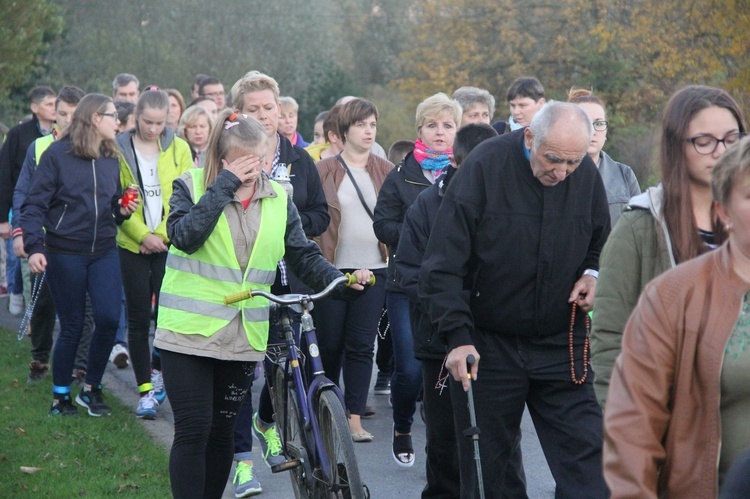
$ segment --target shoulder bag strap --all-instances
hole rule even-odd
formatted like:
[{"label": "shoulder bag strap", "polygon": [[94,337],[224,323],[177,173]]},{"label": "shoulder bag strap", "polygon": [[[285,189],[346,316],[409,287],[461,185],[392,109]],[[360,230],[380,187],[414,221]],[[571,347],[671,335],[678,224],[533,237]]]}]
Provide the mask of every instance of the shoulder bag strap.
[{"label": "shoulder bag strap", "polygon": [[351,181],[359,198],[360,201],[370,218],[374,220],[374,215],[372,211],[366,202],[361,191],[350,170],[348,166],[343,159],[340,154],[337,154],[336,157],[345,170]]}]

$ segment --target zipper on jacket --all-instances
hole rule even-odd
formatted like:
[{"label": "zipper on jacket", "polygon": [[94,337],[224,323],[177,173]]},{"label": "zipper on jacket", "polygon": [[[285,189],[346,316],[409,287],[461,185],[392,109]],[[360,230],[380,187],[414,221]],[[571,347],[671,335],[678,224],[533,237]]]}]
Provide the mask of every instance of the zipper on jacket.
[{"label": "zipper on jacket", "polygon": [[55,227],[55,229],[58,229],[66,213],[67,208],[68,204],[66,203],[65,202],[63,211]]},{"label": "zipper on jacket", "polygon": [[95,160],[92,160],[92,167],[94,186],[94,202],[95,216],[94,231],[94,235],[91,248],[91,252],[94,252],[97,235],[98,219],[98,211],[97,188],[97,184],[95,164]]}]

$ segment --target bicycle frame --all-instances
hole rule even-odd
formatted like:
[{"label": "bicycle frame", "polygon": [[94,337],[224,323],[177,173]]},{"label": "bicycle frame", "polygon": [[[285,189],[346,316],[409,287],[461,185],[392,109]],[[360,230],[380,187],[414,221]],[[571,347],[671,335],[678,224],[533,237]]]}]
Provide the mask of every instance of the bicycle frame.
[{"label": "bicycle frame", "polygon": [[312,464],[320,464],[327,480],[333,479],[329,474],[329,459],[321,440],[317,418],[313,417],[318,397],[323,390],[332,390],[345,408],[343,395],[337,385],[330,380],[326,378],[318,350],[316,333],[311,316],[308,309],[310,302],[304,301],[302,305],[301,330],[305,337],[308,348],[308,357],[311,363],[313,378],[307,388],[303,378],[297,346],[291,325],[292,321],[287,307],[282,307],[280,311],[282,329],[287,350],[287,361],[285,367],[285,379],[291,378],[295,387],[295,393],[300,414],[304,422],[305,428],[310,428],[310,433],[306,432],[304,436],[308,458],[312,460]]}]

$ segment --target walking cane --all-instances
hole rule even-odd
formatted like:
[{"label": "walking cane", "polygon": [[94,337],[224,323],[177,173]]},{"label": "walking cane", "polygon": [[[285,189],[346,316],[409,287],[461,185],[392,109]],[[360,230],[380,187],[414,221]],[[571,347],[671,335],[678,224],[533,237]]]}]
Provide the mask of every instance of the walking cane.
[{"label": "walking cane", "polygon": [[38,299],[41,292],[42,285],[46,276],[46,272],[39,274],[35,274],[32,287],[30,298],[31,303],[27,305],[24,315],[21,322],[17,338],[19,342],[25,337],[29,327],[31,318]]},{"label": "walking cane", "polygon": [[481,465],[481,461],[479,447],[479,437],[480,431],[477,426],[475,409],[473,395],[473,381],[471,373],[471,367],[475,362],[475,356],[471,354],[466,357],[467,369],[467,374],[469,381],[469,388],[467,392],[470,421],[471,426],[462,433],[473,441],[474,457],[477,470],[477,476],[480,499],[485,499],[485,495]]}]

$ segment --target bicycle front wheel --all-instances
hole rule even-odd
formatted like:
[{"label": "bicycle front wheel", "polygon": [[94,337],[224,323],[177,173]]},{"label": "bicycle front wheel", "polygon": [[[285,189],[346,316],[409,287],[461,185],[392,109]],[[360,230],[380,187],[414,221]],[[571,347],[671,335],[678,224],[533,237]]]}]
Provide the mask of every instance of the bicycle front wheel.
[{"label": "bicycle front wheel", "polygon": [[296,391],[293,387],[291,382],[287,381],[283,366],[276,366],[274,381],[274,394],[273,403],[275,411],[275,418],[280,431],[280,436],[286,457],[290,460],[299,460],[299,466],[289,470],[295,498],[302,499],[313,497],[308,485],[307,477],[311,475],[308,453],[304,447],[304,426],[298,406],[296,396]]},{"label": "bicycle front wheel", "polygon": [[[353,444],[346,415],[339,399],[333,391],[325,390],[319,395],[317,415],[321,439],[329,461],[328,473],[332,478],[330,482],[318,481],[317,485],[323,490],[315,496],[330,499],[366,499],[366,494],[361,480]],[[323,475],[319,478],[323,481]]]}]

